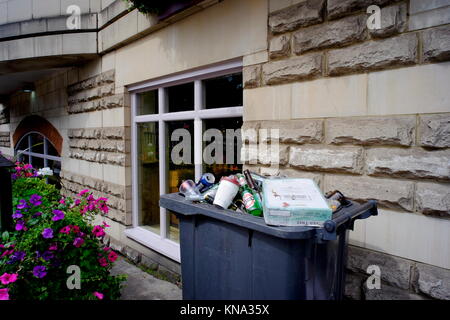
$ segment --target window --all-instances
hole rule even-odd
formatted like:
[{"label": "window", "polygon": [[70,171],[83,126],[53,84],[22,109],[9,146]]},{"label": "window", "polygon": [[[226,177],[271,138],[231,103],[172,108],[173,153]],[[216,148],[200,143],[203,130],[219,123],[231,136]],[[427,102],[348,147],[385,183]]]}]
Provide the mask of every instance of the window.
[{"label": "window", "polygon": [[15,153],[17,157],[18,161],[31,164],[34,168],[38,169],[48,167],[53,170],[54,175],[48,177],[48,182],[55,185],[60,189],[60,179],[59,179],[61,168],[61,158],[53,144],[43,135],[37,132],[31,132],[24,135],[19,141],[15,149]]},{"label": "window", "polygon": [[[241,137],[236,135],[242,125],[243,94],[242,79],[242,66],[240,60],[165,78],[129,88],[132,95],[132,105],[133,209],[133,228],[126,230],[127,236],[175,260],[180,261],[179,250],[179,235],[178,220],[174,214],[159,206],[159,198],[161,194],[176,192],[182,180],[190,179],[198,181],[204,172],[212,172],[218,180],[222,175],[234,173],[243,169],[239,162]],[[206,146],[215,141],[217,147],[211,153],[211,157],[205,159]],[[208,129],[222,136],[222,140],[216,137],[205,138]],[[232,139],[224,139],[230,135]]]}]

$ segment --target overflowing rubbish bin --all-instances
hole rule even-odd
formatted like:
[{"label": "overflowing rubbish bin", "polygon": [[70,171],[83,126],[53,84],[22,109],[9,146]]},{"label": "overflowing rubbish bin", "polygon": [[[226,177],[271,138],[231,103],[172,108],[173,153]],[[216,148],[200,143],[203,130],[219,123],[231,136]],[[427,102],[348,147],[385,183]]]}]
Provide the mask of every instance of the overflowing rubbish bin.
[{"label": "overflowing rubbish bin", "polygon": [[263,217],[223,208],[217,205],[193,201],[178,193],[160,196],[160,205],[176,214],[180,222],[180,236],[181,264],[183,287],[183,300],[262,300],[266,299],[277,300],[340,300],[343,296],[345,281],[345,269],[347,253],[348,232],[353,229],[354,220],[364,219],[377,214],[377,201],[371,200],[362,204],[356,203],[346,199],[321,226],[279,226],[269,225]]}]

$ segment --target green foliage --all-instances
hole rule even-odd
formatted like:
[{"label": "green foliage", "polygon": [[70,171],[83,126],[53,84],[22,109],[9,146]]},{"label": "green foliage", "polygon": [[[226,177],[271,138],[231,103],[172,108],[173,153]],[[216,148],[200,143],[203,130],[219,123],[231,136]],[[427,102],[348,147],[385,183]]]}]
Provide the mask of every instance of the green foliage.
[{"label": "green foliage", "polygon": [[54,185],[46,184],[45,179],[39,178],[19,178],[14,181],[12,193],[13,193],[13,206],[16,207],[20,199],[28,198],[34,194],[39,194],[43,199],[45,206],[48,206],[52,203],[57,202],[60,198],[60,192],[56,189]]},{"label": "green foliage", "polygon": [[[13,186],[15,212],[13,216],[16,227],[14,232],[6,232],[1,235],[0,246],[0,277],[12,275],[18,279],[7,283],[0,282],[0,290],[7,289],[10,299],[25,300],[97,300],[100,296],[104,299],[119,299],[122,282],[126,279],[125,276],[110,276],[110,270],[118,255],[109,248],[103,248],[101,240],[105,234],[104,230],[109,226],[105,224],[93,226],[93,220],[100,212],[107,213],[108,209],[105,198],[95,198],[86,190],[82,191],[77,199],[61,198],[54,186],[45,183],[45,179],[30,177],[15,180]],[[73,283],[73,274],[68,272],[69,266],[78,266],[80,271],[80,289],[69,288],[68,284]]]}]

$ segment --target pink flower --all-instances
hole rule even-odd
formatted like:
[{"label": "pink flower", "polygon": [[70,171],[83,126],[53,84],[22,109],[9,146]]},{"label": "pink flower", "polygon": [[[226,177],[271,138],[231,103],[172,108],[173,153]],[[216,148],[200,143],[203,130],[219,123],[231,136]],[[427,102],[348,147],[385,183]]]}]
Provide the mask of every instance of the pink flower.
[{"label": "pink flower", "polygon": [[0,289],[0,300],[9,300],[8,288],[2,288],[4,289]]},{"label": "pink flower", "polygon": [[80,231],[80,230],[79,226],[75,226],[77,225],[73,226],[72,227],[72,231],[75,233],[79,233]]},{"label": "pink flower", "polygon": [[78,237],[74,239],[73,245],[78,248],[82,245],[83,245],[83,244],[85,240],[82,238]]},{"label": "pink flower", "polygon": [[28,170],[28,169],[32,169],[33,168],[31,164],[25,164],[23,167],[23,169]]},{"label": "pink flower", "polygon": [[0,275],[0,280],[3,285],[7,285],[7,284],[15,282],[17,280],[18,274],[12,274],[4,273],[1,277]]},{"label": "pink flower", "polygon": [[78,197],[79,195],[80,197],[84,195],[86,193],[90,191],[87,189],[85,189],[81,191],[78,193]]},{"label": "pink flower", "polygon": [[112,262],[116,261],[118,257],[117,253],[113,252],[115,251],[110,251],[109,255],[108,253],[108,258],[110,262]]},{"label": "pink flower", "polygon": [[68,235],[69,234],[71,229],[70,226],[66,226],[64,227],[58,232],[63,233]]},{"label": "pink flower", "polygon": [[108,266],[108,262],[107,262],[106,258],[102,257],[103,258],[98,259],[100,266],[104,267]]},{"label": "pink flower", "polygon": [[108,227],[110,227],[110,225],[109,225],[104,221],[102,222],[103,226],[107,228]]},{"label": "pink flower", "polygon": [[102,226],[95,226],[92,231],[93,234],[97,237],[102,237],[106,234],[105,233],[103,229]]},{"label": "pink flower", "polygon": [[100,300],[102,300],[104,297],[105,296],[101,293],[97,292],[93,292],[94,296],[98,298]]},{"label": "pink flower", "polygon": [[54,251],[58,249],[57,244],[52,244],[49,248],[50,251]]},{"label": "pink flower", "polygon": [[103,249],[104,251],[108,251],[112,248],[108,247],[104,247]]},{"label": "pink flower", "polygon": [[62,197],[59,201],[60,204],[65,204],[65,199],[63,198]]}]

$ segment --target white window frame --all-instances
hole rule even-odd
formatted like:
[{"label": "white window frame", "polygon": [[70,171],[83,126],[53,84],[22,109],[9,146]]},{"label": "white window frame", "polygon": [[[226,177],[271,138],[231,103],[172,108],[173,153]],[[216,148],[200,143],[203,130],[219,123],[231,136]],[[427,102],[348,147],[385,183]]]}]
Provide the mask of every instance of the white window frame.
[{"label": "white window frame", "polygon": [[[167,121],[188,120],[194,120],[194,158],[195,178],[197,182],[202,175],[202,166],[203,155],[202,150],[203,120],[208,119],[243,117],[243,106],[239,106],[210,109],[205,108],[203,85],[204,80],[238,72],[242,72],[242,58],[211,66],[158,79],[129,87],[128,89],[131,94],[132,132],[132,227],[125,230],[125,235],[134,240],[180,263],[180,244],[167,238],[167,226],[169,222],[169,216],[164,208],[160,208],[160,235],[154,233],[138,225],[139,219],[138,161],[137,153],[138,149],[137,128],[138,124],[150,122],[158,123],[159,141],[159,183],[160,195],[165,194],[167,189],[166,147],[166,139],[165,134]],[[167,103],[167,87],[194,82],[194,110],[169,113]],[[137,115],[137,94],[158,89],[158,114]]]},{"label": "white window frame", "polygon": [[[19,141],[18,140],[17,146],[19,146],[23,139],[27,138],[28,140],[28,147],[25,151],[23,150],[19,150],[17,147],[15,150],[16,153],[21,153],[19,154],[28,156],[28,163],[32,165],[33,165],[32,161],[32,157],[34,157],[44,159],[44,167],[48,167],[48,160],[50,160],[57,161],[61,163],[61,157],[48,155],[48,143],[51,143],[46,136],[39,132],[35,131],[30,131],[23,135]],[[31,151],[32,149],[31,134],[37,134],[43,137],[43,153],[36,153]]]}]

